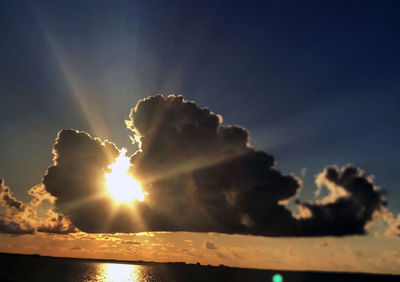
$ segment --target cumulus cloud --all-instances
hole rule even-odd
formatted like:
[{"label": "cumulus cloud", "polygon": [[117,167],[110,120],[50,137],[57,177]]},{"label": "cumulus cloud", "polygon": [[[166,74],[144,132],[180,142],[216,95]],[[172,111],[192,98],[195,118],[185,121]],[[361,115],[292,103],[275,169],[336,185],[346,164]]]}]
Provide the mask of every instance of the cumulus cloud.
[{"label": "cumulus cloud", "polygon": [[34,198],[27,204],[18,200],[14,197],[9,187],[5,185],[4,180],[0,178],[0,204],[4,211],[4,215],[0,216],[0,233],[19,234],[33,233],[37,231],[39,232],[56,233],[67,233],[74,232],[75,229],[69,220],[62,215],[53,210],[48,211],[47,217],[39,217],[37,214],[37,209],[44,200],[54,202],[54,197],[49,194],[41,184],[33,186],[28,193]]},{"label": "cumulus cloud", "polygon": [[113,143],[95,138],[86,133],[72,130],[63,130],[58,135],[53,149],[54,159],[54,165],[49,168],[43,180],[43,183],[50,194],[56,197],[55,204],[59,211],[70,219],[76,227],[83,231],[93,233],[139,231],[137,223],[131,221],[130,209],[122,209],[115,211],[113,201],[106,192],[105,181],[105,172],[108,171],[108,167],[120,153]]},{"label": "cumulus cloud", "polygon": [[386,205],[382,192],[378,187],[373,185],[371,176],[361,169],[348,165],[340,169],[335,166],[326,167],[323,172],[316,177],[316,184],[320,186],[324,185],[330,190],[330,194],[319,202],[315,203],[305,202],[299,202],[306,214],[311,215],[300,219],[301,226],[303,235],[335,235],[364,234],[367,223],[374,219],[377,214],[382,213]]},{"label": "cumulus cloud", "polygon": [[38,232],[53,233],[65,234],[75,232],[78,230],[72,225],[70,220],[64,216],[65,215],[60,214],[55,210],[50,209],[47,213],[47,218],[44,219],[46,220],[41,220],[41,222],[37,229]]},{"label": "cumulus cloud", "polygon": [[383,214],[383,218],[386,223],[387,223],[388,227],[386,231],[385,232],[385,236],[391,237],[392,236],[400,236],[400,214],[397,215],[397,217],[393,215],[393,213],[387,210],[385,210]]},{"label": "cumulus cloud", "polygon": [[327,198],[314,202],[297,202],[302,213],[295,215],[282,204],[297,193],[302,181],[293,175],[284,175],[274,167],[274,157],[251,146],[248,131],[242,126],[222,125],[222,117],[179,96],[168,96],[156,95],[139,101],[131,111],[127,124],[140,148],[132,157],[130,173],[142,183],[143,189],[147,194],[144,202],[137,202],[131,207],[124,205],[117,206],[105,191],[105,172],[120,152],[114,143],[91,137],[88,133],[72,130],[63,130],[58,135],[53,149],[54,163],[48,170],[43,181],[47,191],[56,198],[55,203],[57,210],[70,219],[75,226],[86,232],[186,231],[236,233],[270,236],[310,236],[364,234],[367,223],[385,206],[382,193],[373,185],[371,177],[360,169],[350,166],[342,168],[328,167],[317,178],[317,185],[327,187],[331,193]]}]

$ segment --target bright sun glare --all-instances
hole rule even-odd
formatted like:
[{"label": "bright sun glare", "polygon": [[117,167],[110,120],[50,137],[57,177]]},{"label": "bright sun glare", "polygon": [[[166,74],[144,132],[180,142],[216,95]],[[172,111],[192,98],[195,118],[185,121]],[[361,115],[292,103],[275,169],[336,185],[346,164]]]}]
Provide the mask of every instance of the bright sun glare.
[{"label": "bright sun glare", "polygon": [[132,176],[128,174],[129,169],[131,164],[129,158],[125,155],[127,151],[124,147],[120,153],[120,155],[116,158],[115,163],[111,164],[108,168],[110,168],[111,172],[105,174],[106,180],[106,186],[109,192],[117,202],[130,202],[136,200],[143,201],[146,194],[142,191],[140,183],[135,180]]}]

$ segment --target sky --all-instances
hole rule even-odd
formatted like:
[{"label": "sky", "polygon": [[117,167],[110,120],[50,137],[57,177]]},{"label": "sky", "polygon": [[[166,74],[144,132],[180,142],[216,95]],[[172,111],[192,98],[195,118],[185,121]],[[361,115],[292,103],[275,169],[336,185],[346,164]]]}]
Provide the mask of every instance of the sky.
[{"label": "sky", "polygon": [[[0,251],[94,257],[105,257],[170,261],[181,261],[263,268],[364,271],[398,273],[400,252],[395,219],[400,212],[400,182],[396,168],[400,168],[400,120],[398,116],[400,63],[397,12],[400,5],[394,1],[337,1],[329,3],[290,1],[256,1],[249,3],[233,3],[229,1],[3,1],[0,5],[0,89],[1,101],[0,138],[1,142],[0,177],[4,179],[1,193],[16,201],[2,200],[3,217],[28,216],[13,209],[36,210],[41,217],[53,205],[63,217],[58,223],[63,226],[71,220],[81,231],[67,234],[52,234],[35,230],[34,234],[15,235],[1,234]],[[277,189],[282,192],[278,200],[289,201],[287,209],[304,217],[294,221],[293,233],[287,233],[275,225],[274,220],[258,222],[259,211],[252,190],[242,197],[252,204],[241,203],[240,211],[246,210],[252,223],[241,227],[221,224],[204,223],[193,226],[185,222],[169,224],[155,216],[143,219],[151,230],[124,228],[117,222],[110,231],[90,222],[76,222],[81,212],[68,212],[64,205],[71,199],[62,194],[61,185],[56,185],[48,168],[54,166],[55,177],[66,173],[53,160],[52,148],[60,130],[71,129],[87,132],[90,136],[64,131],[73,137],[59,138],[59,155],[84,157],[86,153],[75,137],[91,141],[95,137],[113,142],[116,148],[126,147],[130,157],[138,148],[138,143],[133,144],[130,136],[152,134],[142,125],[143,120],[129,114],[141,99],[161,93],[181,95],[188,101],[194,101],[197,110],[206,107],[212,111],[203,119],[219,121],[218,125],[237,125],[232,135],[217,132],[218,139],[236,134],[244,136],[253,149],[244,144],[232,149],[247,154],[259,149],[275,159],[274,169],[267,170],[269,174],[279,171]],[[362,205],[369,213],[359,223],[360,230],[343,229],[318,231],[293,200],[310,201],[314,217],[328,208],[330,213],[337,208],[342,191],[347,200],[345,214],[351,213],[355,201],[370,197]],[[354,167],[368,189],[368,196],[354,192],[343,175],[335,180],[327,174],[328,165],[336,165],[339,173],[347,167]],[[151,142],[146,138],[142,142],[144,153],[138,155],[138,175],[159,175],[160,171],[150,164],[159,156],[145,153]],[[224,168],[232,181],[248,184],[250,176]],[[198,193],[200,207],[221,216],[205,198],[206,194]],[[194,142],[197,146],[216,146],[217,153],[234,143],[225,140],[222,144]],[[170,146],[169,156],[179,165],[178,156],[188,154]],[[159,131],[157,142],[171,144],[168,133]],[[194,174],[195,188],[212,185],[200,181],[201,175]],[[316,179],[327,188],[316,198]],[[181,115],[201,129],[204,124],[193,117]],[[98,248],[96,253],[87,253],[86,239]],[[154,98],[148,100],[150,113],[165,113],[158,108],[151,108]],[[75,197],[82,187],[91,187],[91,182],[79,182]],[[176,215],[180,212],[165,205],[162,210]],[[75,145],[70,149],[61,150],[70,138]],[[139,236],[131,232],[166,231],[171,233],[145,233]],[[41,248],[32,246],[39,240],[48,240]],[[218,234],[214,232],[249,234],[257,236]],[[213,233],[174,232],[178,229]],[[51,195],[38,188],[29,194],[28,189],[41,186]],[[250,157],[239,164],[247,168],[243,163],[255,163]],[[179,107],[186,109],[187,103],[178,101]],[[113,235],[102,233],[105,231],[120,232]],[[44,223],[47,230],[55,225]],[[8,185],[13,197],[5,189]],[[271,225],[276,231],[266,230]],[[134,124],[127,127],[126,120]]]}]

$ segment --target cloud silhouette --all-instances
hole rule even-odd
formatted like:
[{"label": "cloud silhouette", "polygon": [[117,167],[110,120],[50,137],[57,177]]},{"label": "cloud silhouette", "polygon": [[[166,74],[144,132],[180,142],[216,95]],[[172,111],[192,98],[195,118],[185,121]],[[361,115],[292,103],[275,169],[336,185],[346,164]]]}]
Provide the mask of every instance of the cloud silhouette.
[{"label": "cloud silhouette", "polygon": [[158,95],[140,100],[131,111],[127,124],[140,148],[132,157],[130,173],[142,183],[143,189],[147,193],[146,200],[132,205],[116,205],[106,192],[104,175],[110,165],[119,154],[117,147],[111,142],[91,137],[88,133],[72,130],[62,130],[58,135],[53,149],[54,163],[48,170],[43,180],[46,190],[56,198],[55,204],[58,210],[72,221],[75,226],[86,232],[186,231],[235,233],[271,236],[308,236],[365,234],[365,226],[385,205],[382,193],[374,186],[370,177],[360,169],[350,166],[342,168],[328,167],[317,178],[317,185],[329,187],[330,196],[318,202],[298,202],[301,212],[297,216],[281,204],[295,195],[301,185],[301,181],[293,175],[284,175],[274,167],[274,157],[251,146],[248,130],[240,126],[222,125],[222,117],[205,108],[199,108],[195,103],[174,95],[167,96]]},{"label": "cloud silhouette", "polygon": [[319,203],[299,202],[299,203],[311,216],[301,220],[301,223],[304,235],[335,235],[364,234],[366,223],[373,219],[374,214],[382,212],[386,204],[382,193],[377,186],[373,186],[372,177],[360,169],[350,166],[345,166],[340,169],[335,166],[331,166],[324,169],[324,171],[317,177],[316,182],[318,186],[325,185],[332,193]]},{"label": "cloud silhouette", "polygon": [[[62,130],[58,135],[53,149],[54,159],[54,165],[48,169],[43,181],[47,191],[56,198],[55,203],[58,210],[72,221],[75,226],[84,231],[91,232],[102,232],[113,228],[106,226],[107,219],[112,213],[112,199],[104,195],[104,186],[105,178],[104,174],[108,167],[118,155],[118,150],[112,143],[107,141],[103,142],[96,138],[92,138],[89,134],[72,130]],[[124,232],[124,224],[115,228]],[[115,219],[114,225],[119,220],[125,220],[120,216]]]}]

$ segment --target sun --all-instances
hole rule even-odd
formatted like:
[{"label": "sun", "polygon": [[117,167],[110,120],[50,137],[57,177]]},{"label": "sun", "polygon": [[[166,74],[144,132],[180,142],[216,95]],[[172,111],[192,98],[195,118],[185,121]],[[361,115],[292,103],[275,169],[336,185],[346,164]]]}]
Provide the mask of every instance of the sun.
[{"label": "sun", "polygon": [[121,203],[125,202],[129,203],[135,200],[142,201],[144,200],[146,193],[143,192],[140,183],[131,176],[128,172],[131,165],[129,158],[125,155],[127,151],[124,147],[120,152],[120,155],[116,158],[115,163],[111,164],[108,168],[111,169],[111,173],[105,173],[106,180],[105,184],[108,189],[109,194],[113,197],[116,202]]}]

